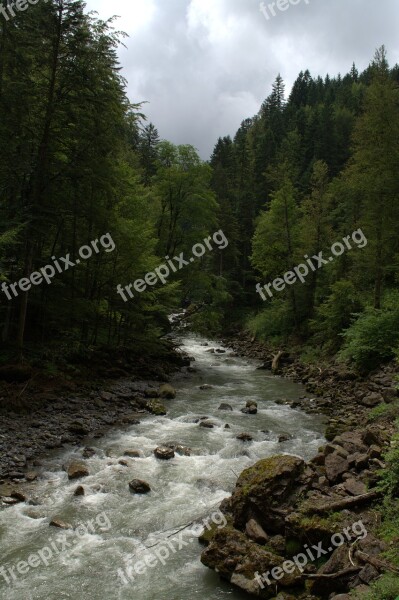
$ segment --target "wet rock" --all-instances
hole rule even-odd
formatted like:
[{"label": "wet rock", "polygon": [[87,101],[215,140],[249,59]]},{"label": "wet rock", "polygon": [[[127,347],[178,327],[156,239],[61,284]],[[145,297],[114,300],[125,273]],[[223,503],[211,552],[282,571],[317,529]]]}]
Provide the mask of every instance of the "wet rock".
[{"label": "wet rock", "polygon": [[9,497],[2,497],[1,499],[3,504],[10,506],[15,505],[19,503],[19,500],[15,498]]},{"label": "wet rock", "polygon": [[73,480],[88,476],[89,475],[89,471],[86,465],[79,463],[75,462],[75,463],[70,464],[67,469],[67,472],[69,480]]},{"label": "wet rock", "polygon": [[49,525],[50,527],[54,527],[59,529],[66,530],[73,529],[72,525],[69,524],[61,520],[61,519],[56,518],[52,520],[51,520]]},{"label": "wet rock", "polygon": [[83,496],[85,495],[85,491],[83,486],[79,486],[75,489],[74,494],[74,496],[77,497]]},{"label": "wet rock", "polygon": [[164,443],[165,447],[170,448],[175,452],[180,455],[185,456],[191,456],[192,452],[190,448],[183,445],[177,442],[169,442],[165,444]]},{"label": "wet rock", "polygon": [[174,458],[175,457],[175,453],[173,449],[166,447],[159,447],[154,450],[154,454],[158,459],[165,460],[169,460]]},{"label": "wet rock", "polygon": [[213,389],[213,386],[212,385],[204,384],[200,386],[199,385],[199,389],[204,391],[207,390]]},{"label": "wet rock", "polygon": [[222,403],[218,408],[218,410],[225,411],[233,411],[233,410],[232,406],[226,403]]},{"label": "wet rock", "polygon": [[131,449],[133,450],[128,450],[124,451],[124,456],[126,456],[132,458],[138,458],[142,455],[141,454],[139,450]]},{"label": "wet rock", "polygon": [[201,423],[198,425],[203,428],[211,429],[215,427],[215,424],[210,421],[207,420],[199,422]]},{"label": "wet rock", "polygon": [[34,471],[32,471],[27,473],[26,473],[25,477],[26,481],[31,482],[36,481],[38,477],[38,473]]},{"label": "wet rock", "polygon": [[12,491],[10,495],[12,499],[13,498],[16,499],[18,502],[23,503],[27,501],[27,496],[22,493],[23,492],[16,491]]},{"label": "wet rock", "polygon": [[167,414],[167,411],[165,406],[159,401],[155,400],[152,400],[148,402],[146,406],[148,411],[152,414],[156,415],[157,416],[163,416]]},{"label": "wet rock", "polygon": [[249,442],[253,441],[253,437],[248,433],[242,433],[238,435],[237,434],[236,439],[245,442]]},{"label": "wet rock", "polygon": [[160,386],[158,393],[159,397],[165,399],[174,399],[176,396],[176,390],[169,384],[164,384]]},{"label": "wet rock", "polygon": [[118,464],[125,467],[129,467],[129,463],[128,461],[124,459],[120,459],[118,462]]},{"label": "wet rock", "polygon": [[129,487],[132,492],[136,494],[142,494],[140,495],[148,494],[151,490],[151,489],[150,485],[146,482],[142,480],[135,479],[130,482],[129,483]]},{"label": "wet rock", "polygon": [[293,437],[293,436],[289,434],[281,434],[278,439],[278,442],[281,443],[288,441],[289,441],[294,438]]},{"label": "wet rock", "polygon": [[245,408],[241,409],[241,412],[245,414],[250,414],[252,415],[257,414],[258,409],[257,407],[257,403],[253,401],[248,401]]},{"label": "wet rock", "polygon": [[268,544],[273,551],[280,555],[284,555],[286,549],[286,545],[285,538],[281,535],[278,535],[271,537]]},{"label": "wet rock", "polygon": [[87,459],[92,457],[96,455],[96,450],[93,448],[89,447],[85,447],[82,453],[83,458],[85,458]]}]

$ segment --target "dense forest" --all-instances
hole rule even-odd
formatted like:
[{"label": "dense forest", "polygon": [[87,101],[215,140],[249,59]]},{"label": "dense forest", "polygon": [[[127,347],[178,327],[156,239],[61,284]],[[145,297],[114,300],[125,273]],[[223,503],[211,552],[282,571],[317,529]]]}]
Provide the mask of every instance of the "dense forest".
[{"label": "dense forest", "polygon": [[[192,145],[176,146],[160,139],[155,125],[146,122],[143,106],[128,99],[116,52],[124,34],[114,30],[113,19],[105,23],[92,14],[85,14],[83,1],[62,0],[52,3],[40,3],[0,24],[0,207],[2,360],[24,360],[50,352],[52,357],[97,346],[143,345],[155,342],[169,330],[168,314],[180,307],[189,308],[194,329],[219,334],[233,326],[246,328],[268,343],[300,347],[303,357],[337,354],[365,370],[394,355],[399,344],[397,274],[399,241],[398,214],[399,179],[396,168],[399,151],[398,65],[390,69],[384,47],[379,49],[366,72],[359,73],[354,64],[347,75],[323,78],[301,71],[287,98],[283,79],[279,75],[257,115],[244,121],[234,137],[219,138],[209,161],[203,162]],[[255,287],[282,276],[309,256],[316,255],[360,229],[368,243],[338,255],[333,261],[263,301]],[[229,241],[227,247],[216,247],[169,277],[165,285],[158,283],[125,302],[116,290],[142,278],[172,256],[190,255],[192,247],[220,229]],[[43,269],[52,275],[39,285],[27,285],[27,278]],[[97,240],[97,249],[83,261],[82,249]],[[49,269],[64,257],[66,268]],[[98,240],[107,240],[108,246],[98,247]]]}]

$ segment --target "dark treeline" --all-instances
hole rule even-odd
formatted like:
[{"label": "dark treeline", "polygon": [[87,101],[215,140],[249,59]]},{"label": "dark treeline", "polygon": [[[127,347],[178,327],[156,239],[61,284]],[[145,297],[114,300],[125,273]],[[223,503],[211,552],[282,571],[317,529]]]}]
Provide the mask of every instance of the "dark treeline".
[{"label": "dark treeline", "polygon": [[[113,30],[113,21],[103,22],[85,11],[85,4],[79,0],[54,0],[48,3],[41,2],[7,21],[0,16],[0,274],[2,285],[0,312],[4,359],[27,358],[33,353],[77,352],[94,345],[114,346],[132,344],[139,348],[161,337],[168,328],[167,314],[186,298],[199,303],[210,302],[219,293],[213,265],[217,260],[217,250],[190,266],[169,285],[154,287],[126,303],[117,293],[117,284],[126,285],[144,276],[160,264],[166,253],[179,253],[216,231],[218,207],[210,186],[211,168],[200,160],[194,148],[160,142],[155,126],[146,124],[139,106],[129,103],[117,58],[117,48],[124,35]],[[10,285],[55,262],[51,259],[68,256],[75,263],[80,248],[105,235],[109,234],[116,247],[113,253],[102,249],[80,265],[54,277],[50,286],[45,282],[13,295]]]},{"label": "dark treeline", "polygon": [[[315,359],[315,350],[329,355],[337,353],[362,368],[371,368],[381,360],[392,357],[399,344],[399,321],[397,268],[399,243],[399,176],[397,168],[399,155],[399,67],[389,68],[385,48],[380,48],[366,72],[359,74],[355,66],[343,77],[313,78],[308,70],[300,73],[287,100],[281,76],[277,77],[271,93],[255,118],[244,120],[233,141],[229,136],[219,140],[212,156],[213,186],[222,209],[222,225],[231,242],[224,266],[236,304],[245,309],[248,327],[259,336],[276,343],[288,342],[300,345],[304,355]],[[325,258],[331,256],[331,246],[360,229],[368,240],[366,246],[360,233],[355,237],[360,241],[323,268],[309,271],[306,281],[286,286],[282,292],[272,289],[273,297],[264,291],[265,303],[255,291],[255,283],[270,283],[322,250]]]},{"label": "dark treeline", "polygon": [[[169,329],[168,313],[181,306],[194,306],[192,324],[197,330],[218,334],[231,324],[243,325],[270,342],[300,344],[309,355],[317,347],[326,353],[339,353],[364,368],[393,354],[398,344],[399,316],[397,286],[398,225],[399,67],[389,68],[384,49],[378,50],[369,68],[361,75],[354,66],[346,76],[315,78],[307,71],[300,73],[287,99],[280,76],[256,116],[243,122],[234,138],[219,138],[209,163],[202,162],[193,146],[176,146],[160,139],[154,124],[147,124],[140,105],[129,102],[116,53],[124,34],[115,31],[112,20],[105,22],[86,12],[82,0],[55,0],[33,6],[9,20],[0,18],[0,316],[3,347],[2,360],[28,359],[32,354],[78,352],[97,345],[143,347],[161,338]],[[361,228],[369,243],[345,253],[331,263],[262,303],[255,284],[268,283],[303,262],[303,255],[316,255]],[[117,293],[117,285],[127,286],[180,252],[190,257],[192,247],[221,228],[229,242],[227,249],[216,247],[168,279],[168,284],[150,287],[127,302]],[[13,294],[9,287],[68,254],[75,264],[81,248],[108,234],[116,249],[101,250],[51,280]]]}]

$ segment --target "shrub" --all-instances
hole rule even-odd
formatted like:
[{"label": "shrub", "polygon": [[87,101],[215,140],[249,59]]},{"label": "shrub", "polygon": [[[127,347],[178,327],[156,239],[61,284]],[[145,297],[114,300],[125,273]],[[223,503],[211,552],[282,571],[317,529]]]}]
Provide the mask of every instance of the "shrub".
[{"label": "shrub", "polygon": [[340,359],[352,362],[360,371],[367,372],[377,367],[395,356],[396,349],[399,344],[399,306],[397,293],[394,299],[392,295],[385,309],[378,310],[368,307],[363,314],[357,315],[357,318],[351,326],[343,335],[345,340],[345,344],[339,355]]}]

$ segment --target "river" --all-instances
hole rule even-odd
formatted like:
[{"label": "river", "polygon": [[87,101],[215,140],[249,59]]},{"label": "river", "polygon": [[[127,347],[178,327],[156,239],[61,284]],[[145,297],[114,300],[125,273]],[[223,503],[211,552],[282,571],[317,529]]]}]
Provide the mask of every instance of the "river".
[{"label": "river", "polygon": [[[177,399],[165,402],[169,413],[164,417],[146,416],[140,424],[121,431],[115,431],[93,442],[97,454],[86,460],[91,475],[80,482],[85,488],[85,495],[77,498],[72,495],[78,483],[69,481],[61,466],[73,459],[82,460],[82,449],[72,448],[57,453],[43,462],[40,481],[35,483],[37,506],[22,504],[0,510],[0,567],[4,568],[0,581],[0,597],[4,600],[60,600],[64,599],[111,600],[218,600],[222,599],[239,600],[247,598],[202,565],[199,559],[202,548],[188,527],[173,537],[174,532],[195,520],[199,521],[216,511],[220,502],[230,494],[240,472],[260,459],[279,453],[290,453],[309,459],[323,442],[323,418],[310,416],[274,402],[282,398],[295,399],[305,393],[302,386],[256,369],[260,362],[236,357],[229,349],[225,354],[209,353],[209,349],[222,347],[203,338],[191,336],[183,339],[183,349],[194,359],[195,373],[178,373],[172,382],[177,391]],[[192,456],[178,456],[169,461],[157,460],[153,454],[154,448],[172,440],[192,448]],[[140,569],[142,574],[133,573],[134,582],[128,578],[129,568],[147,554],[152,554],[169,540],[170,557]],[[49,528],[49,520],[55,516],[72,525],[93,523],[78,533]],[[141,478],[150,484],[152,491],[147,495],[133,495],[129,490],[128,481]],[[137,449],[143,452],[143,458],[128,459],[129,467],[120,465],[119,461],[127,449]],[[258,415],[248,415],[240,412],[248,399],[258,402]],[[200,428],[198,418],[208,416],[216,426],[212,429]],[[45,554],[47,565],[31,557],[45,547],[51,549]],[[243,431],[252,435],[253,442],[240,442],[235,436]],[[217,409],[223,401],[233,406],[233,412],[223,412]],[[279,444],[280,434],[290,434],[292,439]],[[184,541],[184,548],[178,549],[177,538]],[[202,384],[209,384],[210,389],[200,390]],[[28,566],[15,568],[21,560]]]}]

